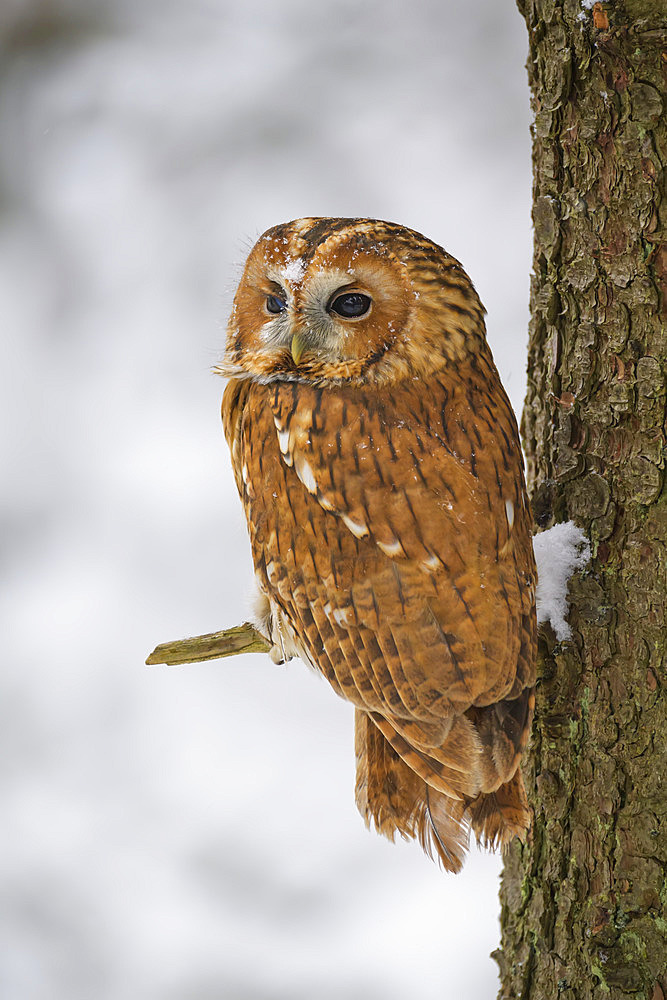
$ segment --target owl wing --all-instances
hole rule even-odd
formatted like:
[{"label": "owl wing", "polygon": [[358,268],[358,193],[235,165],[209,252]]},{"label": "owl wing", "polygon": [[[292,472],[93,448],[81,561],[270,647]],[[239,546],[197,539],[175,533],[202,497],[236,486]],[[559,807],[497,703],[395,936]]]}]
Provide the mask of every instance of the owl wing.
[{"label": "owl wing", "polygon": [[386,390],[326,389],[287,383],[230,382],[225,392],[222,417],[247,518],[259,585],[277,606],[304,656],[328,678],[335,690],[358,707],[381,715],[415,745],[441,746],[445,738],[455,747],[455,715],[517,695],[534,682],[534,564],[517,431],[510,406],[492,372],[471,381],[434,378]]},{"label": "owl wing", "polygon": [[[480,372],[479,378],[455,381],[434,378],[383,390],[346,387],[336,391],[280,382],[266,388],[282,463],[294,532],[291,557],[285,558],[284,521],[278,533],[267,533],[259,561],[270,568],[286,612],[303,638],[309,656],[347,698],[369,709],[420,720],[420,733],[434,725],[433,740],[442,739],[442,719],[511,696],[533,682],[531,650],[534,566],[518,436],[511,408],[498,381]],[[285,576],[278,567],[290,564]]]}]

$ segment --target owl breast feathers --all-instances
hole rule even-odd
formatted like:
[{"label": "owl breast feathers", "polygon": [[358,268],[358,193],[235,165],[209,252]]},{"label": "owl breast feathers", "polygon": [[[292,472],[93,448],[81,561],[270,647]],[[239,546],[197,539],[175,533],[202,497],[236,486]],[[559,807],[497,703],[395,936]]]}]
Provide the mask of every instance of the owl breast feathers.
[{"label": "owl breast feathers", "polygon": [[275,659],[297,655],[325,676],[336,692],[355,706],[356,800],[362,815],[384,835],[414,837],[449,870],[459,871],[471,827],[480,843],[501,846],[527,829],[530,818],[519,763],[529,735],[534,703],[536,637],[534,556],[517,425],[486,343],[482,305],[460,264],[430,240],[398,225],[367,219],[305,218],[268,230],[251,251],[234,302],[221,373],[229,377],[221,408],[237,485],[246,514],[261,605],[258,626],[272,644]]}]

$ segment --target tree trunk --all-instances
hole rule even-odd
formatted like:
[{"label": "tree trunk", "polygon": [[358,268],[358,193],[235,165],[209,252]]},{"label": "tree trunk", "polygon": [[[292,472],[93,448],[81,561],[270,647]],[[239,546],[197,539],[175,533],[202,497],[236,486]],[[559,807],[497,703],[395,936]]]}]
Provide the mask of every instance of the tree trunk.
[{"label": "tree trunk", "polygon": [[594,5],[578,0],[520,0],[530,39],[529,73],[534,111],[534,276],[532,281],[528,395],[522,425],[537,530],[572,518],[591,538],[593,558],[588,570],[571,582],[573,641],[558,644],[551,632],[542,638],[533,746],[524,770],[535,823],[526,843],[511,845],[502,882],[501,998],[584,1000],[594,997],[664,1000],[667,995],[667,727],[665,654],[667,505],[664,487],[667,269],[667,204],[665,184],[667,157],[667,6],[664,0],[633,0]]}]

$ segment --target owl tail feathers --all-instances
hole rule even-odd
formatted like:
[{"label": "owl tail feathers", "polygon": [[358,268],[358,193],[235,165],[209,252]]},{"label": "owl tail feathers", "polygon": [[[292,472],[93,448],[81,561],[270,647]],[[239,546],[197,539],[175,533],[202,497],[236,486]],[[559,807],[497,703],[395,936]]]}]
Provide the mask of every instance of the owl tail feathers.
[{"label": "owl tail feathers", "polygon": [[494,792],[480,795],[468,804],[467,813],[478,843],[486,848],[506,847],[516,835],[522,840],[531,824],[531,812],[527,799],[523,779],[518,766],[512,778]]},{"label": "owl tail feathers", "polygon": [[393,841],[397,833],[405,839],[417,839],[428,856],[439,861],[445,870],[455,873],[461,870],[469,839],[469,825],[464,817],[465,803],[457,801],[432,788],[402,760],[365,712],[355,710],[355,745],[357,769],[356,784],[356,804],[367,825],[374,825],[377,831]]},{"label": "owl tail feathers", "polygon": [[427,855],[438,862],[446,871],[457,873],[461,870],[469,844],[470,827],[464,814],[464,804],[445,795],[424,783],[424,800],[420,805],[416,815],[417,823],[416,833],[420,844]]}]

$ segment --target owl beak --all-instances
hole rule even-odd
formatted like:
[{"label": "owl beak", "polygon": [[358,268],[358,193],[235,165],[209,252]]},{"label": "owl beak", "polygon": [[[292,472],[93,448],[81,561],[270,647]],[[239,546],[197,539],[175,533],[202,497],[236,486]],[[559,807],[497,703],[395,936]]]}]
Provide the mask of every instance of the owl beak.
[{"label": "owl beak", "polygon": [[295,364],[298,365],[305,351],[307,346],[303,337],[299,333],[295,333],[291,340],[290,348],[291,354]]}]

